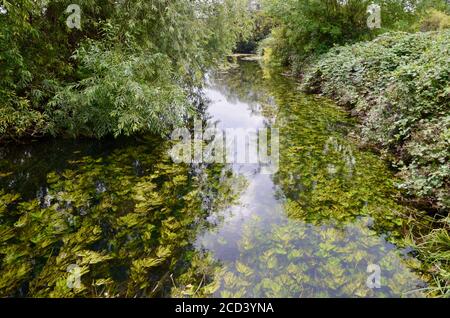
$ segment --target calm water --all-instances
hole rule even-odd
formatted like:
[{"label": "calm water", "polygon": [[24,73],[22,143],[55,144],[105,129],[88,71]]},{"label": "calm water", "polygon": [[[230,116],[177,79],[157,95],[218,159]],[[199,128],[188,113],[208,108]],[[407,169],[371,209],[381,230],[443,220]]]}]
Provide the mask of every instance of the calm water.
[{"label": "calm water", "polygon": [[[411,209],[395,203],[398,196],[393,175],[376,155],[358,149],[350,137],[355,125],[345,113],[328,100],[301,94],[293,81],[265,72],[255,62],[241,62],[239,67],[226,73],[211,76],[205,94],[209,101],[204,120],[221,128],[278,128],[280,135],[280,169],[273,175],[263,173],[260,165],[230,164],[174,164],[167,154],[173,143],[149,136],[98,141],[49,140],[26,145],[0,148],[0,296],[101,297],[171,297],[404,297],[423,296],[417,290],[427,285],[416,270],[421,265],[403,239],[408,229],[406,221]],[[379,266],[381,273],[381,288],[370,289],[367,285],[369,265]]]}]

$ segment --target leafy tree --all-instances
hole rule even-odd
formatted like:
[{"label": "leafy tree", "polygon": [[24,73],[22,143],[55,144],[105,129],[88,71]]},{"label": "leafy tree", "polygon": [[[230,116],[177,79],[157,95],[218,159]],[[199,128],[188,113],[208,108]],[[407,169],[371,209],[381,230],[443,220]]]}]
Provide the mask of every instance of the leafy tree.
[{"label": "leafy tree", "polygon": [[256,53],[259,43],[270,35],[272,27],[272,20],[270,16],[268,16],[266,12],[259,7],[257,8],[252,8],[251,10],[252,22],[251,26],[252,28],[250,37],[247,38],[245,37],[239,41],[235,52],[242,53]]},{"label": "leafy tree", "polygon": [[[425,9],[432,7],[439,7],[446,6],[445,2],[433,0],[415,0],[411,1],[401,0],[290,0],[283,1],[273,0],[265,0],[264,7],[268,15],[273,18],[277,26],[272,33],[274,39],[269,42],[270,48],[274,51],[275,55],[282,64],[298,64],[311,55],[324,53],[334,46],[370,39],[386,31],[393,30],[409,30]],[[381,10],[382,28],[370,30],[367,23],[368,14],[367,9],[371,3],[380,5]]]},{"label": "leafy tree", "polygon": [[435,9],[430,9],[432,10],[427,11],[425,15],[423,16],[419,22],[419,25],[420,31],[433,31],[446,29],[450,28],[450,15]]},{"label": "leafy tree", "polygon": [[192,92],[200,85],[203,73],[215,64],[234,47],[238,39],[246,36],[248,23],[246,1],[164,0],[145,1],[141,0],[82,0],[78,1],[81,10],[81,30],[67,28],[66,23],[68,16],[65,10],[72,1],[68,0],[33,1],[29,0],[3,0],[1,4],[0,23],[1,98],[0,139],[4,139],[50,133],[56,134],[67,133],[101,137],[107,134],[129,134],[139,131],[165,132],[172,126],[180,123],[188,113],[192,102],[189,98]]}]

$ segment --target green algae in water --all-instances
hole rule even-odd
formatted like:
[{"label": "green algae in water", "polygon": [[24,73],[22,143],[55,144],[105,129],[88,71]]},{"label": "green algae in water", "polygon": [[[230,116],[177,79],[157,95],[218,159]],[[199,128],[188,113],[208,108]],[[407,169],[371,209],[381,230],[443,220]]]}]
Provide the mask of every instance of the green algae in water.
[{"label": "green algae in water", "polygon": [[[412,210],[397,203],[398,192],[394,186],[395,179],[380,159],[374,154],[359,150],[347,136],[354,124],[343,111],[327,100],[303,95],[297,91],[295,82],[261,70],[256,63],[241,63],[239,68],[213,78],[206,94],[211,101],[209,107],[211,121],[219,121],[224,126],[245,128],[271,126],[280,130],[280,167],[276,175],[262,175],[257,167],[249,167],[250,173],[242,173],[241,167],[218,165],[175,165],[166,154],[172,144],[153,137],[95,141],[53,141],[0,149],[0,296],[45,297],[211,297],[368,297],[423,296],[417,289],[425,285],[417,270],[421,264],[410,255],[403,238],[408,227],[407,216]],[[381,266],[381,289],[367,288],[367,268],[371,263]],[[68,287],[69,269],[74,263],[81,269],[81,287],[73,289]]]}]

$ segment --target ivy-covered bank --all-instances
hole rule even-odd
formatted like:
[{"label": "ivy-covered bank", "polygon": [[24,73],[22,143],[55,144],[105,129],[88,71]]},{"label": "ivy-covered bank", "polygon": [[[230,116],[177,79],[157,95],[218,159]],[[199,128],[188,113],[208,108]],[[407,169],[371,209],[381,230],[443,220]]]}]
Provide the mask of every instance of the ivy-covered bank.
[{"label": "ivy-covered bank", "polygon": [[352,113],[361,118],[361,135],[364,143],[374,145],[392,160],[394,166],[398,168],[403,181],[400,186],[423,203],[447,212],[450,205],[450,168],[449,164],[450,148],[450,57],[450,30],[446,31],[410,34],[406,33],[393,33],[382,35],[374,40],[336,48],[321,57],[317,63],[307,71],[303,85],[304,90],[311,92],[319,92],[332,98],[351,109]]}]

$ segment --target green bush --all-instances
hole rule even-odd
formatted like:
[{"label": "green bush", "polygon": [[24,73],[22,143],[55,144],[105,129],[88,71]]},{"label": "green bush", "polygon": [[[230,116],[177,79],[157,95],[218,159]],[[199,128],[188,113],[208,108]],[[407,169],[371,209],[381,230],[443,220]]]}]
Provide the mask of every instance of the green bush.
[{"label": "green bush", "polygon": [[95,136],[129,134],[139,131],[149,131],[163,134],[173,126],[179,124],[192,105],[189,98],[201,84],[204,72],[215,65],[233,49],[238,39],[245,39],[249,31],[247,0],[231,0],[208,2],[201,0],[187,1],[183,0],[123,1],[99,0],[81,0],[77,2],[81,9],[81,30],[68,28],[65,23],[69,15],[65,11],[71,0],[36,1],[32,0],[5,0],[1,2],[0,25],[0,140],[47,134],[63,134]]},{"label": "green bush", "polygon": [[100,138],[108,134],[121,135],[129,135],[142,131],[147,131],[158,134],[167,134],[170,127],[179,126],[186,117],[191,106],[188,102],[186,92],[177,84],[176,77],[170,67],[170,61],[166,55],[155,53],[129,54],[116,50],[104,50],[93,46],[79,51],[77,55],[83,69],[89,76],[72,85],[62,87],[50,102],[45,113],[51,120],[48,126],[49,131],[54,134],[65,132],[74,136],[83,135],[96,137]]},{"label": "green bush", "polygon": [[348,106],[361,120],[361,133],[364,142],[394,154],[397,159],[393,159],[404,181],[400,186],[413,195],[436,208],[446,210],[450,207],[450,168],[449,164],[450,150],[450,65],[448,57],[450,53],[450,31],[411,34],[403,33],[385,34],[372,41],[336,48],[323,56],[306,74],[303,87],[308,92],[320,92],[335,99],[341,104]]},{"label": "green bush", "polygon": [[[273,19],[275,27],[272,31],[271,37],[275,40],[262,43],[272,52],[272,58],[276,63],[292,67],[294,73],[302,73],[304,67],[312,56],[323,54],[335,46],[370,40],[383,33],[394,31],[414,31],[420,18],[431,8],[443,11],[449,10],[449,5],[443,0],[348,0],[344,1],[338,0],[287,0],[283,1],[275,0],[264,0],[264,7],[267,15]],[[367,24],[368,15],[367,10],[370,4],[378,4],[381,9],[381,28],[370,30]]]},{"label": "green bush", "polygon": [[429,31],[434,31],[446,29],[450,28],[450,17],[449,15],[445,13],[435,9],[430,9],[432,10],[427,11],[426,15],[423,16],[420,21],[420,30],[424,32]]}]

